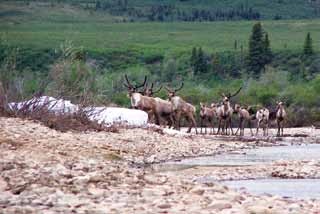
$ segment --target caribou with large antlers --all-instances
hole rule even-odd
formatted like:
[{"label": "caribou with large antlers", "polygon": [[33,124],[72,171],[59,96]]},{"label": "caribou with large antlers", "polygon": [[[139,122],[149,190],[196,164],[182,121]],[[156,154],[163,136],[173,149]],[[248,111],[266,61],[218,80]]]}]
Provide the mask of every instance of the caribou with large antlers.
[{"label": "caribou with large antlers", "polygon": [[222,128],[222,133],[225,131],[226,136],[228,133],[228,128],[230,128],[231,132],[232,136],[233,135],[233,131],[231,122],[232,122],[233,109],[232,108],[230,103],[230,99],[235,96],[241,91],[242,87],[240,87],[234,94],[228,93],[226,96],[223,92],[221,95],[223,99],[222,101],[222,105],[217,109],[217,113],[219,120],[219,125],[217,134],[219,134],[221,129],[222,121],[224,121],[224,125]]},{"label": "caribou with large antlers", "polygon": [[143,84],[138,85],[134,85],[131,83],[130,82],[126,74],[125,73],[125,77],[126,83],[124,83],[124,86],[127,87],[129,95],[131,102],[131,107],[137,109],[145,111],[148,113],[149,121],[152,115],[154,115],[155,119],[155,123],[158,125],[160,125],[159,119],[159,115],[156,112],[156,101],[154,98],[145,96],[140,92],[138,92],[138,89],[145,86],[147,79],[147,77],[145,76]]},{"label": "caribou with large antlers", "polygon": [[183,100],[181,97],[176,95],[177,92],[183,88],[184,84],[183,81],[180,87],[176,89],[172,89],[166,86],[166,90],[168,91],[168,95],[169,99],[172,104],[174,116],[175,124],[176,129],[180,130],[180,123],[181,117],[185,117],[185,118],[189,124],[188,133],[191,132],[192,127],[194,127],[197,134],[196,122],[195,118],[196,108],[192,105]]}]

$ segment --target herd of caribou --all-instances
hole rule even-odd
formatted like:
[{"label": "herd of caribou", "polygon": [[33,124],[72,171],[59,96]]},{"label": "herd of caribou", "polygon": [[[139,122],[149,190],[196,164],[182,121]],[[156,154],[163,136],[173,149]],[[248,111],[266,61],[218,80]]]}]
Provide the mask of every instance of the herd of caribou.
[{"label": "herd of caribou", "polygon": [[[257,122],[256,135],[258,135],[259,129],[262,125],[263,129],[263,135],[267,137],[270,116],[274,115],[273,118],[277,120],[278,129],[277,136],[283,136],[284,122],[286,118],[286,111],[285,111],[283,102],[278,102],[277,105],[276,111],[271,115],[268,109],[263,107],[256,112],[255,113],[251,107],[243,107],[238,104],[234,104],[234,108],[231,106],[230,99],[238,94],[242,88],[239,88],[234,94],[228,93],[226,94],[222,93],[222,102],[218,104],[213,103],[209,106],[203,103],[200,103],[200,118],[201,134],[203,126],[205,126],[205,133],[207,133],[207,125],[210,124],[211,128],[210,134],[228,134],[237,135],[239,130],[242,137],[244,134],[244,123],[247,122],[250,129],[251,135],[253,135],[251,124],[255,119]],[[162,85],[158,90],[154,90],[154,82],[149,86],[146,75],[143,83],[137,85],[130,82],[127,75],[125,75],[126,84],[124,83],[131,101],[131,107],[135,109],[139,109],[147,112],[150,120],[154,119],[155,124],[160,125],[167,125],[170,127],[174,127],[179,131],[182,117],[189,123],[188,134],[193,127],[198,134],[196,120],[196,108],[176,94],[177,92],[182,89],[184,84],[182,83],[180,87],[176,89],[165,87],[168,93],[168,100],[165,100],[158,97],[154,97],[154,94],[158,92],[162,89]],[[237,114],[239,121],[239,125],[237,130],[234,134],[231,123],[233,114]],[[214,120],[217,119],[219,124],[217,132],[215,133],[214,126]]]}]

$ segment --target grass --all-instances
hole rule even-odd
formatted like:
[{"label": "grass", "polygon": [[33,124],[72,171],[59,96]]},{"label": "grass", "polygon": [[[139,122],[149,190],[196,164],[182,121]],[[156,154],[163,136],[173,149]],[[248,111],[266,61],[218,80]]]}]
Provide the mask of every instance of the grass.
[{"label": "grass", "polygon": [[[26,48],[37,49],[54,49],[59,48],[60,44],[67,40],[73,41],[76,46],[83,46],[87,51],[99,53],[124,52],[137,53],[136,55],[148,56],[158,54],[164,55],[169,54],[179,54],[190,50],[195,46],[202,46],[207,52],[221,52],[234,50],[234,43],[237,39],[239,50],[241,45],[246,50],[251,29],[255,22],[249,21],[217,22],[181,22],[161,23],[153,22],[131,23],[114,23],[123,17],[114,17],[106,13],[85,10],[78,5],[65,4],[64,2],[78,2],[74,0],[70,0],[60,3],[48,1],[26,3],[14,1],[6,1],[0,4],[0,31],[10,44]],[[298,20],[262,21],[264,29],[269,33],[272,49],[276,51],[301,51],[307,32],[311,32],[315,50],[319,50],[320,41],[315,39],[320,37],[320,19],[310,20]],[[238,5],[247,1],[241,0],[232,1],[204,0],[198,1],[190,0],[182,2],[174,1],[180,7],[194,7],[199,6],[222,7],[228,5]],[[300,11],[304,11],[306,7],[304,0],[297,0],[289,5],[292,10],[288,9],[288,0],[277,1],[273,0],[269,4],[261,0],[249,1],[249,6],[268,9],[267,5],[278,4],[277,9],[285,8],[289,12],[296,9],[297,5],[304,5],[300,7]],[[134,2],[129,1],[129,5],[133,4],[139,7],[157,4],[154,0],[138,0]],[[161,3],[169,3],[165,0]]]},{"label": "grass", "polygon": [[[193,46],[201,46],[206,50],[210,52],[215,52],[230,51],[234,49],[234,40],[238,40],[238,48],[241,44],[246,49],[253,22],[248,21],[228,22],[194,23],[181,23],[177,22],[169,23],[104,23],[98,22],[74,23],[58,23],[34,21],[25,22],[17,24],[0,23],[0,30],[4,35],[10,44],[28,48],[42,49],[47,48],[53,49],[59,47],[60,44],[66,40],[71,40],[78,46],[83,46],[86,50],[94,52],[135,51],[145,53],[159,53],[163,54],[190,51]],[[269,33],[272,49],[277,51],[288,50],[297,51],[302,50],[304,40],[307,32],[311,32],[311,35],[314,40],[314,49],[319,51],[320,41],[315,38],[320,38],[320,19],[312,20],[263,21],[263,27]]]}]

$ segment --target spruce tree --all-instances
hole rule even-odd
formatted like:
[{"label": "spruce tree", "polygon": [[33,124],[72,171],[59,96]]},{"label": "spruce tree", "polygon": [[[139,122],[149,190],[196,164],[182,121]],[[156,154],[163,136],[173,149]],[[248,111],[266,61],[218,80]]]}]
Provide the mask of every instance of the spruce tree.
[{"label": "spruce tree", "polygon": [[253,72],[254,75],[258,75],[264,66],[265,65],[264,52],[263,32],[262,27],[260,21],[253,26],[252,33],[250,37],[249,44],[249,45],[248,66],[249,70]]},{"label": "spruce tree", "polygon": [[303,51],[305,55],[311,55],[313,54],[313,50],[312,39],[310,33],[311,32],[308,32],[305,40],[304,47]]},{"label": "spruce tree", "polygon": [[198,58],[197,52],[197,48],[195,47],[193,47],[190,60],[190,63],[194,73],[198,72],[196,70],[196,69],[197,65],[196,67],[197,61],[197,56]]},{"label": "spruce tree", "polygon": [[265,58],[264,62],[265,64],[269,64],[272,60],[272,53],[270,45],[270,41],[267,33],[266,32],[263,43],[264,49],[264,60]]},{"label": "spruce tree", "polygon": [[197,72],[200,73],[205,73],[207,71],[207,67],[205,58],[204,53],[201,47],[200,47],[198,51],[197,64]]}]

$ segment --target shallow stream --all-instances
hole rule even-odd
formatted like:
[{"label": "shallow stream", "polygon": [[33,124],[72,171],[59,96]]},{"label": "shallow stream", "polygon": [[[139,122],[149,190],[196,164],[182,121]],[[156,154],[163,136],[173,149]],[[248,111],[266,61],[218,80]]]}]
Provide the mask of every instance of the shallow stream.
[{"label": "shallow stream", "polygon": [[[180,170],[197,166],[231,167],[236,166],[247,166],[261,164],[271,164],[272,162],[282,160],[287,161],[320,160],[320,144],[303,144],[301,145],[292,145],[268,147],[260,147],[255,149],[245,150],[231,154],[225,154],[184,159],[179,161],[171,161],[161,165],[160,170]],[[277,195],[285,197],[302,198],[320,198],[320,179],[283,179],[265,178],[267,179],[249,180],[242,180],[224,181],[223,183],[229,187],[238,189],[245,188],[245,190],[253,194],[268,194]],[[197,181],[201,182],[205,182],[205,180],[210,180],[210,177],[202,178]]]}]

